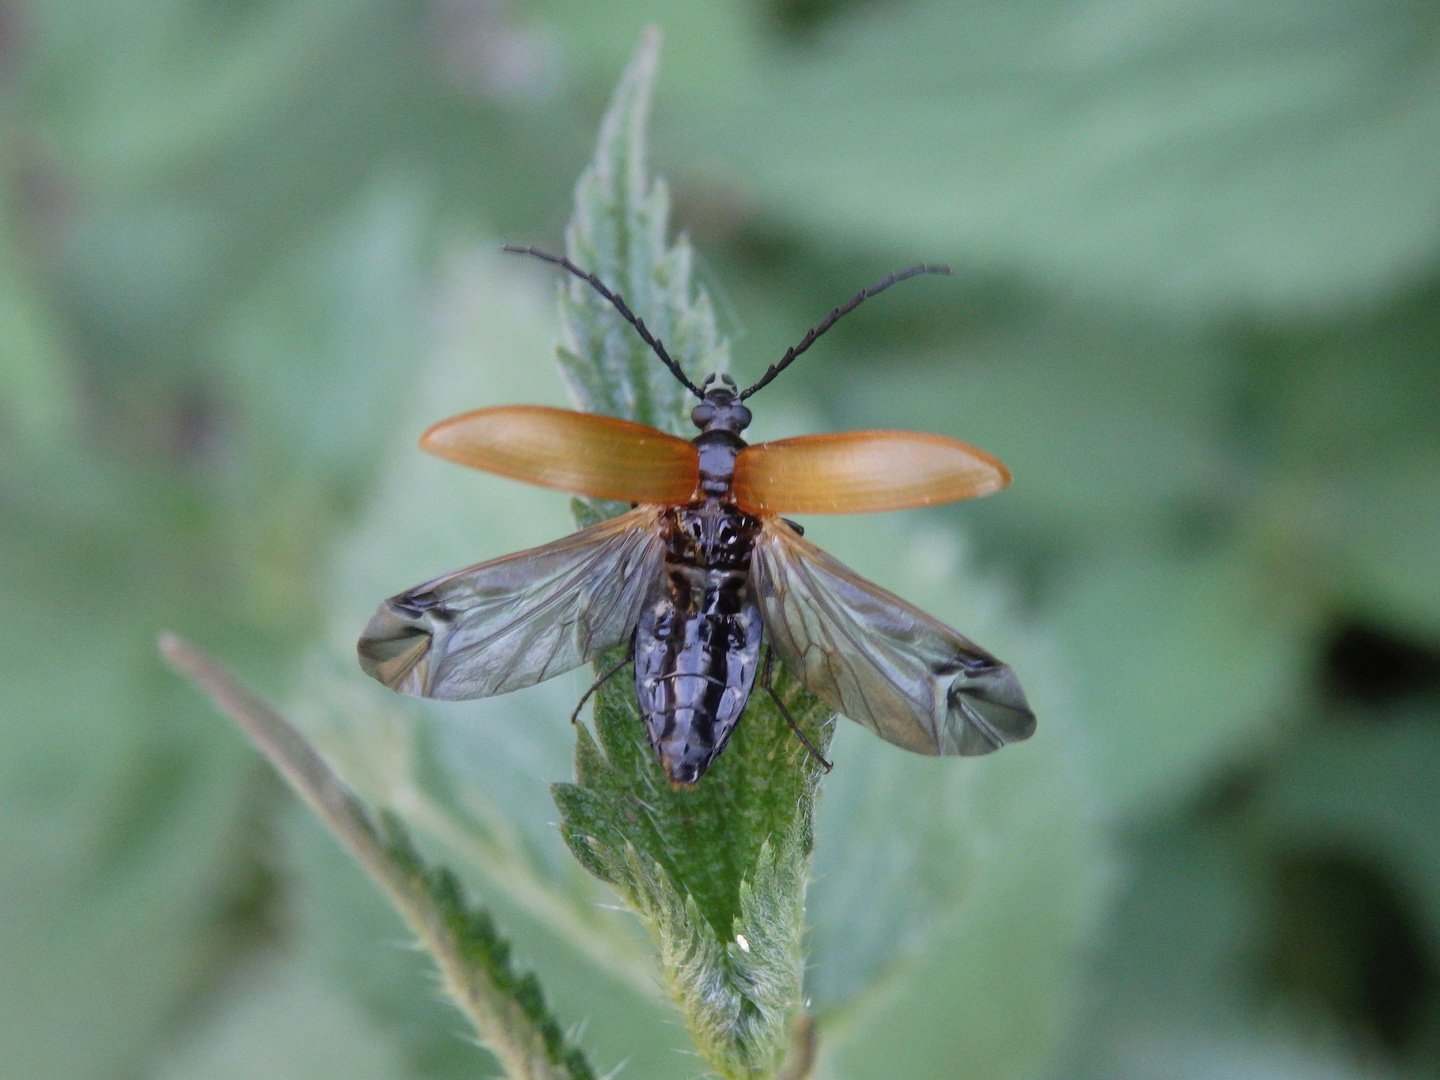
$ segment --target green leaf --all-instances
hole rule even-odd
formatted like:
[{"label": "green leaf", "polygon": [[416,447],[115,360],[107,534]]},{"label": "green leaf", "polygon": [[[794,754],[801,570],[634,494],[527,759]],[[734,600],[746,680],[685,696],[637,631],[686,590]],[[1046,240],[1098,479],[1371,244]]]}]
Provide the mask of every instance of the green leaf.
[{"label": "green leaf", "polygon": [[[1000,495],[954,508],[972,521],[1001,518],[1018,523],[1021,535],[1043,535],[1051,542],[1109,546],[1119,528],[1151,534],[1165,529],[1164,511],[1186,503],[1235,499],[1236,474],[1243,466],[1225,440],[1238,364],[1199,332],[1098,306],[1049,302],[947,321],[950,337],[915,356],[886,341],[849,359],[844,352],[825,357],[827,380],[842,379],[840,420],[853,427],[913,427],[955,437],[993,453],[1011,469],[1015,482]],[[967,300],[962,285],[947,286],[946,301]]]},{"label": "green leaf", "polygon": [[1078,5],[1060,0],[1002,7],[923,0],[899,6],[878,4],[835,24],[807,50],[765,65],[727,121],[676,125],[679,153],[702,173],[738,172],[763,213],[795,224],[822,243],[846,242],[914,258],[944,258],[1132,302],[1137,298],[1193,311],[1299,306],[1313,311],[1379,294],[1426,271],[1440,230],[1440,159],[1433,134],[1440,119],[1436,51],[1414,47],[1431,25],[1424,8],[1288,1],[1238,14],[1222,0],[1182,0],[1144,17],[1106,5]]},{"label": "green leaf", "polygon": [[1255,937],[1266,916],[1267,892],[1254,853],[1227,828],[1172,819],[1131,834],[1124,846],[1125,876],[1097,946],[1085,995],[1077,1002],[1070,1058],[1056,1073],[1086,1080],[1136,1080],[1140,1077],[1287,1076],[1347,1076],[1343,1069],[1278,1065],[1286,1037],[1284,1016],[1257,1004]]},{"label": "green leaf", "polygon": [[533,974],[517,974],[511,966],[509,945],[499,935],[487,911],[467,905],[457,879],[447,870],[426,867],[400,821],[388,813],[376,820],[295,729],[212,660],[170,635],[161,641],[161,652],[176,670],[188,677],[246,732],[286,780],[329,827],[382,888],[437,963],[446,990],[511,1077],[535,1080],[594,1080],[583,1054],[566,1040],[548,1010]]},{"label": "green leaf", "polygon": [[1420,914],[1431,951],[1440,951],[1440,855],[1436,849],[1433,825],[1440,813],[1440,793],[1434,781],[1440,766],[1440,736],[1433,707],[1363,724],[1358,718],[1314,726],[1278,761],[1274,776],[1259,800],[1258,817],[1263,837],[1294,849],[1341,853],[1356,858],[1377,860],[1394,878]]},{"label": "green leaf", "polygon": [[[803,978],[802,921],[820,767],[771,702],[754,693],[725,754],[694,790],[669,790],[645,736],[635,700],[632,678],[602,688],[595,715],[596,740],[582,731],[576,753],[576,782],[553,787],[564,838],[582,865],[612,886],[641,919],[657,944],[664,982],[702,1056],[726,1078],[774,1076],[789,1047],[791,1027],[801,1007]],[[694,381],[724,366],[727,348],[717,337],[712,309],[703,292],[691,297],[689,244],[667,245],[668,201],[663,184],[650,182],[645,169],[645,131],[659,48],[658,32],[646,33],[610,104],[592,163],[580,180],[566,245],[572,260],[617,288]],[[571,278],[560,287],[565,336],[558,357],[577,400],[585,409],[684,432],[689,394],[610,305],[584,283]],[[796,721],[823,754],[833,719],[814,697],[783,676],[778,689]],[[581,506],[582,522],[607,508]],[[606,672],[622,657],[619,653],[595,669]]]},{"label": "green leaf", "polygon": [[[640,917],[656,941],[667,991],[685,1016],[688,1029],[707,1060],[726,1077],[770,1076],[778,1066],[801,995],[804,961],[801,946],[803,903],[813,839],[813,807],[822,770],[771,702],[754,695],[724,754],[694,789],[671,789],[647,740],[636,703],[632,678],[612,680],[601,689],[595,716],[598,741],[582,728],[576,752],[576,784],[557,784],[552,791],[562,814],[562,834],[582,865],[613,886]],[[828,744],[834,716],[785,675],[776,687],[797,723],[822,754]]]},{"label": "green leaf", "polygon": [[1440,634],[1440,565],[1433,555],[1440,546],[1440,428],[1433,422],[1440,408],[1440,384],[1434,364],[1440,337],[1436,290],[1431,287],[1406,296],[1386,309],[1337,325],[1303,326],[1248,335],[1241,344],[1249,363],[1246,436],[1268,458],[1271,490],[1266,506],[1272,531],[1289,533],[1307,561],[1327,571],[1328,601],[1426,638]]},{"label": "green leaf", "polygon": [[574,72],[572,79],[588,88],[607,88],[615,70],[633,54],[636,35],[650,24],[659,24],[664,30],[668,62],[658,81],[668,108],[693,102],[709,109],[715,98],[733,97],[758,75],[768,58],[757,46],[762,45],[762,27],[753,6],[716,3],[710,0],[540,0],[524,9],[563,43],[564,53]]},{"label": "green leaf", "polygon": [[1056,604],[1055,619],[1077,673],[1077,687],[1093,725],[1097,768],[1118,809],[1129,815],[1197,794],[1206,776],[1255,752],[1280,728],[1307,672],[1308,619],[1287,611],[1284,602],[1263,606],[1273,578],[1267,579],[1264,562],[1242,544],[1229,544],[1215,551],[1184,557],[1128,546],[1080,566]]},{"label": "green leaf", "polygon": [[1440,550],[1440,449],[1413,447],[1402,453],[1384,456],[1372,462],[1357,461],[1342,473],[1317,487],[1313,506],[1332,528],[1317,539],[1336,555],[1338,590],[1349,607],[1380,618],[1404,632],[1427,638],[1440,634],[1440,570],[1435,553]]}]

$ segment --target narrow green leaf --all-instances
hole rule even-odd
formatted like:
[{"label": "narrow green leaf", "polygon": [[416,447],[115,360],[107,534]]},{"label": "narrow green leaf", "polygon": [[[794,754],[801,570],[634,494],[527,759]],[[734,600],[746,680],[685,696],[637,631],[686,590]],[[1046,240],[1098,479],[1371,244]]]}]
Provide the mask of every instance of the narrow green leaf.
[{"label": "narrow green leaf", "polygon": [[398,819],[386,813],[377,821],[289,722],[256,697],[213,660],[169,634],[160,641],[161,652],[176,670],[190,679],[252,738],[278,771],[335,834],[385,892],[438,964],[446,991],[474,1025],[486,1045],[515,1080],[592,1080],[594,1075],[582,1053],[564,1038],[533,975],[514,972],[509,948],[484,910],[469,906],[456,879],[448,870],[427,868]]}]

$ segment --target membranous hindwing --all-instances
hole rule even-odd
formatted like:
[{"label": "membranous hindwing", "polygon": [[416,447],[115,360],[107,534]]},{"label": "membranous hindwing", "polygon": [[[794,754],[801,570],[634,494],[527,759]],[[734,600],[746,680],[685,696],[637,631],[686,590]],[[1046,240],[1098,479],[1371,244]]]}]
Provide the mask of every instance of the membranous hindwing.
[{"label": "membranous hindwing", "polygon": [[755,547],[752,570],[771,648],[810,691],[843,715],[867,727],[887,741],[919,754],[978,756],[1031,736],[1037,723],[1012,669],[964,636],[854,572],[801,537],[779,518],[765,517]]},{"label": "membranous hindwing", "polygon": [[756,678],[762,640],[762,616],[750,585],[751,548],[760,523],[734,508],[710,500],[667,511],[660,526],[667,542],[664,571],[652,585],[637,626],[634,651],[637,699],[650,741],[672,783],[693,784],[725,746],[742,713]]},{"label": "membranous hindwing", "polygon": [[359,639],[360,666],[370,675],[398,692],[449,700],[489,697],[533,685],[587,662],[630,637],[651,584],[661,576],[666,550],[659,524],[663,509],[644,505],[628,513],[543,546],[485,562],[429,581],[383,602]]}]

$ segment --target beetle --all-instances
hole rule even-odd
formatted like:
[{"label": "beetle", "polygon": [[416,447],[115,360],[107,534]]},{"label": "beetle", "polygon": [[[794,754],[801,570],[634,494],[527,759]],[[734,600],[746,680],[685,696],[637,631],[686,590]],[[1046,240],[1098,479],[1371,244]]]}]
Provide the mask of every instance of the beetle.
[{"label": "beetle", "polygon": [[747,446],[741,435],[752,419],[744,401],[766,386],[844,315],[889,286],[922,273],[950,273],[948,267],[921,265],[890,275],[835,309],[747,390],[720,373],[696,386],[619,294],[563,256],[507,245],[504,250],[538,257],[585,281],[613,306],[698,402],[690,415],[700,434],[688,441],[638,423],[568,410],[522,405],[480,409],[437,423],[419,440],[423,449],[451,461],[560,491],[632,503],[629,512],[546,545],[449,573],[383,601],[358,642],[360,665],[372,677],[398,692],[448,700],[483,698],[534,685],[630,642],[628,658],[593,685],[575,711],[608,678],[633,661],[637,699],[648,737],[671,784],[694,785],[728,742],[758,677],[791,727],[826,770],[830,767],[792,719],[771,683],[775,655],[823,703],[904,749],[931,755],[979,755],[1031,736],[1037,723],[1013,670],[951,628],[861,577],[806,540],[785,514],[861,513],[919,507],[992,493],[1010,483],[1006,468],[981,450],[942,436],[896,431],[810,435]]}]

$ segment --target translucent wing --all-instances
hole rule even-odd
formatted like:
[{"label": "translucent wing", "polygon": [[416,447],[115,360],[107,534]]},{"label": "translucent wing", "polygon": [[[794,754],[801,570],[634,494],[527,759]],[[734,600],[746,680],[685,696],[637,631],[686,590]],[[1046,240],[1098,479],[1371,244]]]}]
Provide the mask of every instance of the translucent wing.
[{"label": "translucent wing", "polygon": [[377,680],[402,693],[452,700],[488,697],[532,685],[576,667],[629,638],[637,622],[651,581],[663,571],[664,546],[658,526],[661,507],[646,506],[579,532],[557,542],[476,565],[433,580],[383,602],[358,641],[361,668]]},{"label": "translucent wing", "polygon": [[985,452],[944,436],[900,431],[862,431],[837,434],[806,436],[748,446],[739,453],[735,464],[734,489],[738,504],[751,514],[813,514],[878,512],[932,505],[991,493],[1009,485],[1010,475],[1003,465]]},{"label": "translucent wing", "polygon": [[450,461],[534,484],[575,494],[633,502],[678,505],[689,500],[698,482],[698,452],[692,443],[647,426],[603,416],[540,406],[508,406],[482,409],[434,424],[419,440],[423,449]]},{"label": "translucent wing", "polygon": [[752,574],[771,648],[806,687],[841,714],[868,727],[886,741],[915,752],[933,755],[980,755],[1032,735],[1036,722],[1012,669],[948,627],[856,574],[797,534],[777,518],[765,518],[754,552]]}]

